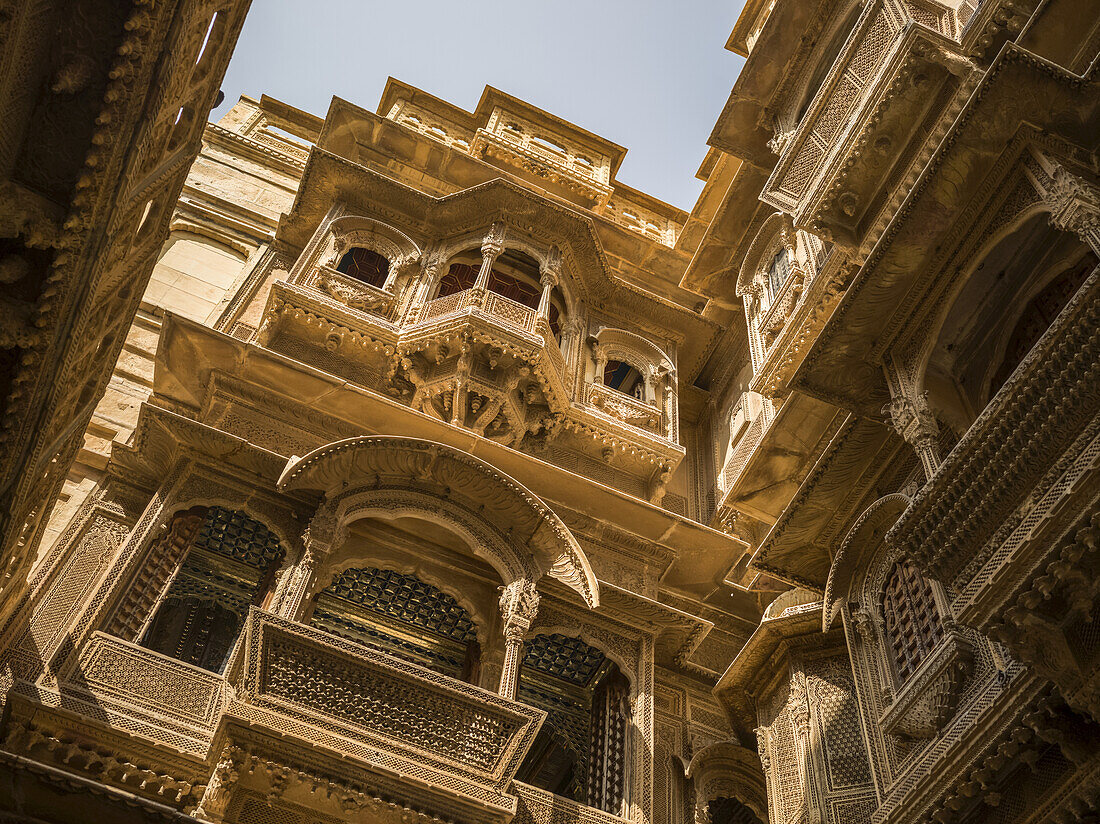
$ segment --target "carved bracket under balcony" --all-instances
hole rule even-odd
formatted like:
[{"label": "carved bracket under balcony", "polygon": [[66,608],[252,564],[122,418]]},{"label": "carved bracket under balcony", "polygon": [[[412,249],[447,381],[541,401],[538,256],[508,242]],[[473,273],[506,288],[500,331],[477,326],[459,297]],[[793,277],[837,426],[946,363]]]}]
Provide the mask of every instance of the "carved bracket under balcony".
[{"label": "carved bracket under balcony", "polygon": [[935,736],[954,714],[965,682],[973,668],[974,650],[972,643],[956,629],[950,629],[935,650],[899,690],[893,702],[883,714],[882,723],[887,732],[909,739],[926,739]]}]

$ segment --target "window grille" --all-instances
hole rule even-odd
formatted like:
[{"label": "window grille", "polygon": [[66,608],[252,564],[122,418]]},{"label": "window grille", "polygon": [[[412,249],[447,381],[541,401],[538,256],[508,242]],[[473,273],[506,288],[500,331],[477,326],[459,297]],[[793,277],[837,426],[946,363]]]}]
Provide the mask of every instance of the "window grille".
[{"label": "window grille", "polygon": [[943,636],[942,624],[935,602],[931,585],[909,561],[903,560],[896,562],[887,579],[882,596],[882,606],[891,653],[899,680],[904,682],[914,673],[924,659],[932,652]]},{"label": "window grille", "polygon": [[387,278],[389,269],[389,261],[383,256],[371,250],[360,247],[356,247],[345,253],[340,260],[336,268],[340,272],[369,285],[379,288],[383,287]]}]

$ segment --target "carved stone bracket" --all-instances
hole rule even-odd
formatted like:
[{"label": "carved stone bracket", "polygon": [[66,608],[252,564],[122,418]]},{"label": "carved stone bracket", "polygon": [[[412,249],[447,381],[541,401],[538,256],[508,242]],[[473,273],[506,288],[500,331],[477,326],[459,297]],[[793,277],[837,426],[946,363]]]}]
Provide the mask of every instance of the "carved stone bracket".
[{"label": "carved stone bracket", "polygon": [[912,739],[932,738],[954,714],[965,682],[973,667],[974,651],[972,643],[955,629],[949,629],[945,638],[905,684],[900,688],[894,701],[886,710],[882,719],[883,727],[890,733]]}]

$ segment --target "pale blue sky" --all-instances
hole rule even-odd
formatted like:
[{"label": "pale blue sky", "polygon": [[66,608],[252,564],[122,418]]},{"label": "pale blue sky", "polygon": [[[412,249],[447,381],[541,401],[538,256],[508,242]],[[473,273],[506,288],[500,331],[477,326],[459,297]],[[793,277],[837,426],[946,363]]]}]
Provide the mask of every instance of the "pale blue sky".
[{"label": "pale blue sky", "polygon": [[374,111],[389,74],[470,111],[488,83],[629,148],[618,179],[688,210],[703,186],[693,176],[706,151],[705,141],[744,61],[723,48],[744,0],[560,0],[550,3],[527,0],[481,0],[461,2],[434,0],[314,0],[306,3],[283,0],[254,0],[223,85],[227,100],[213,115],[220,116],[241,93],[257,97],[264,93],[322,116],[334,94]]}]

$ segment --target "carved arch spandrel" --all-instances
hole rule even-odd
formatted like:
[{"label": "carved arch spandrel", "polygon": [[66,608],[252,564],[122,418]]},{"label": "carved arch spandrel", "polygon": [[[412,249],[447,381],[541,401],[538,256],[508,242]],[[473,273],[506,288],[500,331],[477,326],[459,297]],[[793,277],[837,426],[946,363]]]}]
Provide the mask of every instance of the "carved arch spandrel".
[{"label": "carved arch spandrel", "polygon": [[561,519],[537,496],[515,480],[472,455],[436,442],[391,436],[354,437],[326,445],[301,458],[291,457],[278,482],[280,491],[313,490],[323,494],[335,517],[337,534],[349,523],[364,517],[397,517],[409,515],[439,519],[473,541],[469,544],[499,570],[505,583],[549,575],[577,591],[590,608],[599,604],[598,582],[582,549]]}]

